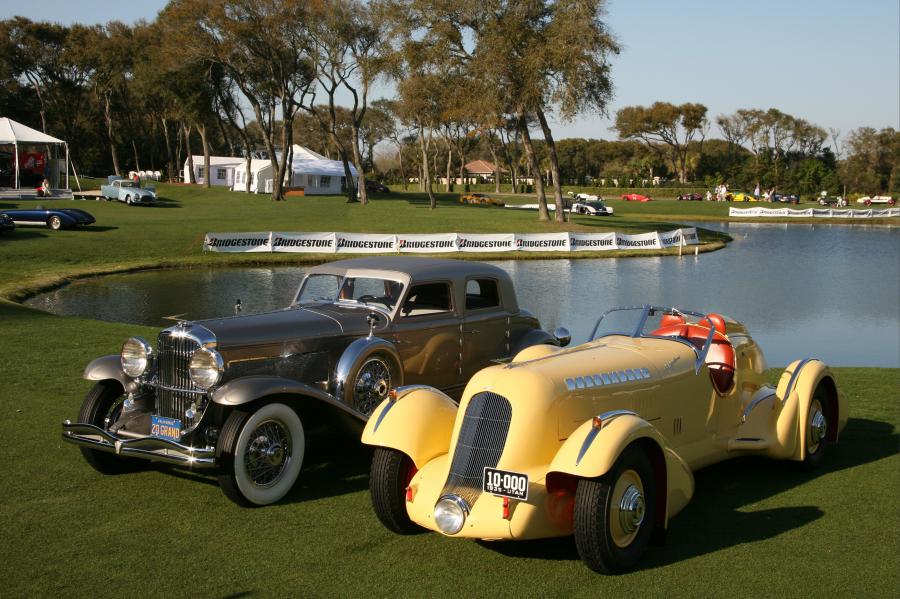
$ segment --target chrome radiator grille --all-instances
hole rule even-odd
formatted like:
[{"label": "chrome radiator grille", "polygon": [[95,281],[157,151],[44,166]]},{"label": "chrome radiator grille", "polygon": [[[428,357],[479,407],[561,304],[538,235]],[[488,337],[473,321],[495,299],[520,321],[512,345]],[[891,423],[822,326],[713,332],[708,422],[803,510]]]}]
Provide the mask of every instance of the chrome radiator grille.
[{"label": "chrome radiator grille", "polygon": [[491,392],[481,392],[471,398],[466,410],[451,464],[449,475],[442,494],[455,493],[472,505],[481,493],[483,472],[485,467],[496,467],[498,463],[507,439],[511,417],[511,405],[506,398]]},{"label": "chrome radiator grille", "polygon": [[186,419],[185,412],[194,401],[202,398],[198,388],[194,386],[190,378],[188,369],[191,356],[200,345],[196,339],[170,331],[164,331],[158,336],[157,349],[157,369],[156,412],[158,416],[176,418],[182,421],[183,430],[188,430],[198,423],[203,411],[198,409],[194,419]]}]

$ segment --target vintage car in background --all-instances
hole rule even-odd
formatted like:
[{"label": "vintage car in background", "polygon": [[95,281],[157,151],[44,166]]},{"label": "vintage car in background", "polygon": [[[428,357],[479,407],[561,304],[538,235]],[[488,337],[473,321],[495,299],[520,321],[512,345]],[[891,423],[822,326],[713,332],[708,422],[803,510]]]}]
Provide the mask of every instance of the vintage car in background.
[{"label": "vintage car in background", "polygon": [[108,185],[102,185],[100,190],[103,197],[109,200],[114,200],[126,203],[128,205],[144,205],[155,204],[157,198],[155,189],[151,188],[144,188],[140,186],[139,182],[129,179],[125,179],[113,175],[108,177]]},{"label": "vintage car in background", "polygon": [[662,530],[693,496],[695,470],[736,456],[757,455],[815,466],[822,460],[827,444],[835,443],[848,418],[847,406],[827,365],[812,358],[790,363],[775,388],[768,385],[764,355],[743,325],[726,317],[651,306],[614,309],[600,318],[588,343],[566,349],[544,345],[523,350],[509,364],[491,366],[471,378],[459,405],[436,389],[399,387],[376,409],[363,432],[362,442],[375,447],[369,487],[376,515],[387,528],[400,534],[428,528],[452,537],[483,539],[530,539],[574,535],[579,556],[592,570],[611,574],[636,565],[655,530]]},{"label": "vintage car in background", "polygon": [[597,195],[591,195],[580,193],[575,196],[570,208],[570,213],[598,216],[612,216],[614,213],[614,209],[604,204],[603,198]]},{"label": "vintage car in background", "polygon": [[366,190],[371,192],[382,193],[387,193],[391,191],[387,186],[380,182],[372,179],[366,179],[365,184]]},{"label": "vintage car in background", "polygon": [[678,195],[676,199],[679,201],[704,201],[704,196],[699,193],[686,193]]},{"label": "vintage car in background", "polygon": [[857,199],[856,202],[862,204],[866,205],[879,204],[886,204],[891,206],[895,205],[896,201],[890,196],[883,196],[879,195],[877,196],[864,196]]},{"label": "vintage car in background", "polygon": [[22,209],[4,210],[0,213],[12,219],[16,226],[45,226],[52,230],[67,229],[90,225],[96,222],[94,217],[84,210],[67,208],[63,209],[48,209],[40,205],[32,209]]},{"label": "vintage car in background", "polygon": [[472,193],[468,194],[460,195],[459,201],[461,204],[465,204],[497,206],[503,207],[506,204],[502,200],[479,193]]},{"label": "vintage car in background", "polygon": [[728,201],[737,202],[756,202],[760,200],[753,195],[748,193],[742,192],[738,192],[734,193],[729,193],[727,197]]},{"label": "vintage car in background", "polygon": [[495,360],[505,360],[533,344],[564,345],[570,339],[564,328],[547,334],[533,315],[519,307],[510,277],[497,267],[475,262],[404,257],[382,257],[333,262],[309,269],[287,309],[252,315],[235,316],[181,323],[160,332],[154,346],[138,336],[125,341],[120,354],[101,357],[87,365],[83,377],[96,383],[85,398],[77,420],[63,423],[63,439],[80,445],[86,461],[103,474],[132,469],[141,458],[215,472],[227,497],[242,505],[266,505],[280,500],[294,485],[303,463],[308,428],[322,424],[345,425],[358,440],[360,428],[391,388],[407,384],[429,384],[457,398],[469,377]]},{"label": "vintage car in background", "polygon": [[5,214],[0,214],[0,232],[5,232],[14,230],[16,227],[15,223],[12,218]]},{"label": "vintage car in background", "polygon": [[651,197],[635,193],[625,194],[621,195],[621,200],[626,201],[646,202],[653,201]]},{"label": "vintage car in background", "polygon": [[822,206],[833,206],[841,208],[848,206],[848,201],[841,196],[829,196],[826,192],[822,192],[817,200],[818,204]]},{"label": "vintage car in background", "polygon": [[792,194],[780,194],[776,193],[771,196],[770,201],[780,203],[799,204],[800,200],[799,196]]}]

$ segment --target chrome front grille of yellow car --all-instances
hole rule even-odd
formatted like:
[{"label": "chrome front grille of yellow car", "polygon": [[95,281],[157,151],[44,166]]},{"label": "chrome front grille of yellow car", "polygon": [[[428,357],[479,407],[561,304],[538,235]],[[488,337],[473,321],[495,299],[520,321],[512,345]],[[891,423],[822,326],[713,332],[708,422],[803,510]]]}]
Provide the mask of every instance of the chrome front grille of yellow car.
[{"label": "chrome front grille of yellow car", "polygon": [[472,505],[481,493],[484,467],[493,468],[497,466],[507,438],[511,417],[511,404],[506,398],[492,392],[482,392],[472,396],[468,404],[453,455],[449,475],[441,495],[456,494]]},{"label": "chrome front grille of yellow car", "polygon": [[196,425],[203,413],[199,409],[193,419],[187,418],[185,413],[194,401],[198,399],[200,390],[192,383],[189,374],[189,365],[192,354],[201,346],[196,340],[188,336],[176,335],[169,331],[163,331],[158,337],[157,347],[156,408],[156,415],[182,420],[184,432]]}]

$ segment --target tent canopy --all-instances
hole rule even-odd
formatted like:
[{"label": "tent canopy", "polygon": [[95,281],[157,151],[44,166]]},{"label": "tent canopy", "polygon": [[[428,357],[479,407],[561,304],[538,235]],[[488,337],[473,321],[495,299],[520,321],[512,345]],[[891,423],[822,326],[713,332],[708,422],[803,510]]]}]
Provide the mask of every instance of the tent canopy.
[{"label": "tent canopy", "polygon": [[[296,144],[292,146],[292,171],[298,173],[337,176],[344,176],[345,174],[342,161],[336,160],[330,160],[319,154],[302,146]],[[357,172],[354,166],[350,163],[349,168],[352,176],[356,178]]]},{"label": "tent canopy", "polygon": [[0,144],[44,144],[48,143],[53,144],[64,144],[64,141],[53,137],[5,117],[0,118]]}]

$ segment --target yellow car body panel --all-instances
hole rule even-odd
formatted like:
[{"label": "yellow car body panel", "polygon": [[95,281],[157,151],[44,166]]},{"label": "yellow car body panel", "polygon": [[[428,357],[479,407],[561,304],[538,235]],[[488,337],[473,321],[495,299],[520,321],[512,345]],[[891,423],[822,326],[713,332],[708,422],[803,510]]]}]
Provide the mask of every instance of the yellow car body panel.
[{"label": "yellow car body panel", "polygon": [[[741,323],[728,319],[725,339],[734,353],[734,379],[727,389],[716,388],[705,353],[687,341],[657,336],[607,335],[574,348],[526,349],[508,364],[491,366],[477,373],[468,384],[457,409],[427,389],[412,391],[385,415],[381,406],[366,426],[362,441],[366,444],[394,448],[407,454],[419,469],[410,482],[405,509],[413,522],[436,531],[434,505],[448,493],[461,496],[469,508],[463,528],[451,536],[487,539],[525,539],[567,535],[573,532],[574,493],[578,480],[602,478],[627,448],[637,442],[650,456],[661,491],[654,525],[662,527],[685,506],[694,493],[693,471],[738,455],[760,454],[779,459],[804,460],[805,452],[804,428],[811,399],[820,383],[827,387],[824,401],[837,415],[835,431],[828,431],[833,442],[847,421],[847,407],[830,370],[818,360],[797,361],[787,368],[777,389],[768,387],[763,354]],[[457,452],[462,462],[476,450],[461,441],[463,427],[480,427],[500,440],[497,459],[487,467],[528,476],[527,499],[508,499],[508,512],[504,518],[504,499],[483,491],[480,467],[460,479],[452,470]]]}]

